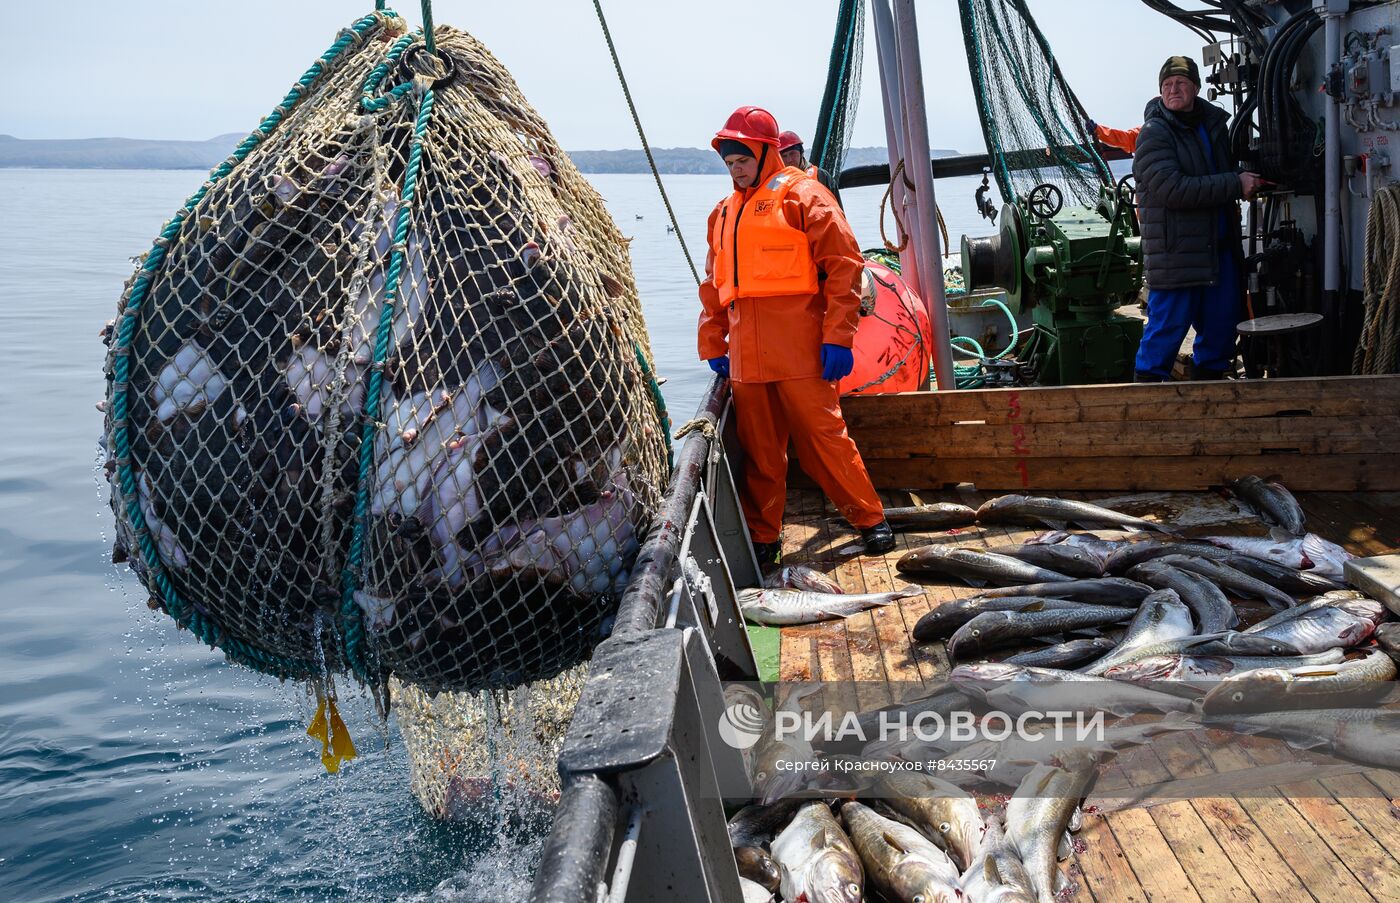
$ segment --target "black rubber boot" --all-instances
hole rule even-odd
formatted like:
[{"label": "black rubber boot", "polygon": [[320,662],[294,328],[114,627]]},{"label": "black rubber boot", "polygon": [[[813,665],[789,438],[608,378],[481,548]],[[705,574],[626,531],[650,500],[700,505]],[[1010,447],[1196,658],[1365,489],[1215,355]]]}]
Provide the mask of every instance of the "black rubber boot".
[{"label": "black rubber boot", "polygon": [[892,529],[886,521],[882,521],[881,523],[861,531],[866,554],[874,555],[878,554],[882,555],[894,549],[896,543]]},{"label": "black rubber boot", "polygon": [[1193,363],[1191,370],[1191,378],[1195,381],[1216,381],[1225,379],[1225,371],[1205,369]]},{"label": "black rubber boot", "polygon": [[1136,383],[1159,383],[1166,382],[1167,378],[1155,374],[1138,371],[1135,372],[1133,381]]},{"label": "black rubber boot", "polygon": [[753,543],[753,549],[759,565],[761,569],[767,570],[779,564],[781,560],[781,542],[771,542],[769,543]]}]

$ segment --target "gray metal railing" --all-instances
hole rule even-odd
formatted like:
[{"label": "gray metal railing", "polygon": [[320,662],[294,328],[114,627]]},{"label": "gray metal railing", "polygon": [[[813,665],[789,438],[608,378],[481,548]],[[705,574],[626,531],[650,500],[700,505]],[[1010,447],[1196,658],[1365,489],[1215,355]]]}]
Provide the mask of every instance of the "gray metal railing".
[{"label": "gray metal railing", "polygon": [[748,795],[735,779],[744,774],[739,752],[718,739],[718,726],[725,710],[720,680],[757,680],[757,668],[737,604],[736,586],[757,585],[759,572],[740,510],[729,454],[738,448],[730,421],[728,381],[715,379],[708,390],[678,454],[671,484],[640,553],[620,604],[612,635],[598,646],[558,764],[564,789],[536,875],[531,899],[551,903],[587,903],[679,899],[725,903],[743,899],[724,818],[723,799]]}]

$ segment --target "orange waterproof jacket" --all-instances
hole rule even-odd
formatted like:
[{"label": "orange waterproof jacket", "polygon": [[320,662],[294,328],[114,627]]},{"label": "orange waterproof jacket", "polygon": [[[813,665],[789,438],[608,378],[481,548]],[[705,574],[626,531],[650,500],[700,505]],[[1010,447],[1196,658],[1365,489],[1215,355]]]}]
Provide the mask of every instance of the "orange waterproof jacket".
[{"label": "orange waterproof jacket", "polygon": [[1097,140],[1106,145],[1120,149],[1130,154],[1135,152],[1139,132],[1141,127],[1125,130],[1114,129],[1101,125],[1096,125],[1095,136]]},{"label": "orange waterproof jacket", "polygon": [[[860,277],[864,265],[855,236],[831,193],[796,168],[785,171],[778,154],[755,143],[749,145],[756,159],[764,160],[755,188],[738,190],[717,205],[709,217],[706,277],[699,290],[702,307],[698,328],[698,355],[706,360],[729,354],[731,379],[740,382],[762,382],[821,377],[820,345],[852,346],[858,323]],[[750,232],[761,202],[773,202],[768,211],[780,214],[782,222]],[[783,251],[764,254],[763,238],[778,238],[768,246]],[[762,295],[748,285],[769,286]],[[775,186],[769,187],[779,174],[788,177]]]}]

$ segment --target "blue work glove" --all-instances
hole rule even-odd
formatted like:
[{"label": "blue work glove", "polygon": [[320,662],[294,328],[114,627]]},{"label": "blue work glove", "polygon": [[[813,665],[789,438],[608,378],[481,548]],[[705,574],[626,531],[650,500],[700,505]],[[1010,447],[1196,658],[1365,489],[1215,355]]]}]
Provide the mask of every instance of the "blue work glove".
[{"label": "blue work glove", "polygon": [[728,356],[726,355],[714,358],[708,359],[707,363],[712,371],[720,376],[727,378],[730,376],[730,364]]},{"label": "blue work glove", "polygon": [[1086,130],[1091,137],[1094,137],[1097,129],[1097,124],[1093,119],[1088,119],[1085,124]]},{"label": "blue work glove", "polygon": [[823,344],[821,348],[822,378],[827,381],[838,381],[851,373],[854,363],[852,350],[835,344]]}]

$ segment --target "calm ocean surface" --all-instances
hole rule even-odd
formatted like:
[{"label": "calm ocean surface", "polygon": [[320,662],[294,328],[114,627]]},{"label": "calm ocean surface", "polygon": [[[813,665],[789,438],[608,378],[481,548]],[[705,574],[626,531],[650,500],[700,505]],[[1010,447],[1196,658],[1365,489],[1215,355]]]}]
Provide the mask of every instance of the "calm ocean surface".
[{"label": "calm ocean surface", "polygon": [[[324,773],[305,728],[313,711],[302,690],[228,665],[145,607],[145,595],[131,572],[109,564],[111,521],[95,443],[102,421],[93,404],[103,397],[101,325],[112,316],[131,263],[204,176],[194,171],[0,171],[0,555],[0,898],[7,901],[108,900],[513,900],[528,890],[540,828],[442,825],[425,817],[408,791],[404,748],[392,726],[386,736],[365,700],[347,699],[342,709],[362,756],[335,778]],[[630,245],[667,401],[676,423],[687,420],[710,376],[694,351],[695,288],[650,175],[593,176]],[[666,182],[697,265],[703,264],[705,216],[729,185],[726,176],[672,176]],[[937,186],[955,246],[962,231],[989,232],[971,204],[977,179],[957,179]],[[879,188],[847,192],[847,210],[864,247],[879,245]]]}]

